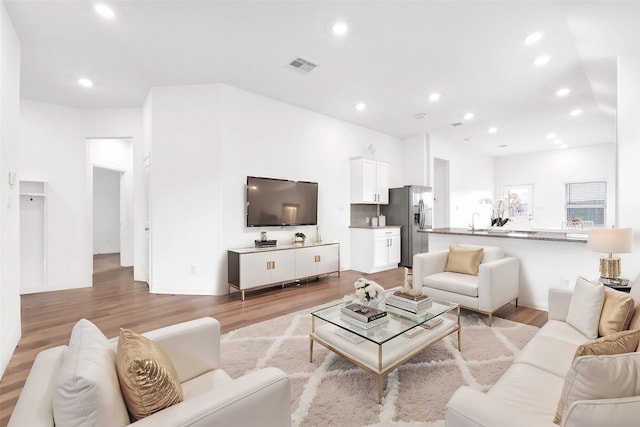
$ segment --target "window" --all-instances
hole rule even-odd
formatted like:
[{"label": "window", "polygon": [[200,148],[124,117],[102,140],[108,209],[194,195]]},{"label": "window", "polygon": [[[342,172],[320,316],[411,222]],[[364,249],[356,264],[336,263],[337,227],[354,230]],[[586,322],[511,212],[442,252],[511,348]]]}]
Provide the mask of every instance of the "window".
[{"label": "window", "polygon": [[503,193],[507,199],[508,215],[512,220],[518,217],[522,217],[528,219],[532,219],[533,201],[533,185],[510,185],[503,187]]},{"label": "window", "polygon": [[594,181],[590,182],[566,183],[566,221],[569,222],[573,220],[592,221],[595,226],[605,226],[606,200],[606,181]]}]

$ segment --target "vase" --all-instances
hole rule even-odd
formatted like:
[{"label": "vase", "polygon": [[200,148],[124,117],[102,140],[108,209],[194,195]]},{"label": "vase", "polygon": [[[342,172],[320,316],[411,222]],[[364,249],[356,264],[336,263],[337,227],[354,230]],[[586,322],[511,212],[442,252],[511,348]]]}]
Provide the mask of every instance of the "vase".
[{"label": "vase", "polygon": [[384,311],[384,307],[383,304],[385,300],[385,295],[383,294],[377,297],[370,300],[365,299],[367,298],[362,298],[361,300],[361,304],[372,308],[383,309]]}]

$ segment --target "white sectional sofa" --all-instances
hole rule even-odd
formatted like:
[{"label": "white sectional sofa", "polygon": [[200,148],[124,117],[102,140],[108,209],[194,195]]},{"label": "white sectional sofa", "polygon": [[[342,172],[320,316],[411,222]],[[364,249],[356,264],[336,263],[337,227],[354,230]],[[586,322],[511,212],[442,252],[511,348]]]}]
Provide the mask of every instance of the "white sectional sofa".
[{"label": "white sectional sofa", "polygon": [[[549,295],[549,320],[515,358],[514,363],[487,393],[465,386],[459,388],[450,399],[446,407],[445,420],[446,427],[471,427],[484,426],[499,427],[556,426],[554,419],[563,390],[567,390],[565,380],[577,389],[581,387],[587,390],[582,397],[568,402],[562,415],[561,425],[568,427],[608,426],[613,427],[640,426],[640,355],[637,351],[624,354],[600,356],[589,355],[573,358],[580,345],[592,341],[566,321],[573,292],[568,290],[552,289]],[[636,284],[632,291],[636,312],[640,302],[640,284]],[[638,327],[637,313],[631,320],[631,327]],[[610,397],[626,394],[626,397]],[[585,375],[580,377],[577,372]]]},{"label": "white sectional sofa", "polygon": [[[230,378],[220,366],[220,327],[218,321],[212,318],[202,318],[159,329],[142,334],[160,347],[170,360],[179,378],[185,400],[130,424],[136,426],[162,426],[166,427],[201,426],[258,426],[282,427],[291,425],[290,382],[282,371],[273,367],[257,370],[235,379]],[[106,366],[96,366],[105,360],[115,363],[117,340],[106,341],[106,359],[98,354],[96,345],[86,345],[82,350],[86,369],[77,368],[72,374],[77,377],[78,391],[82,395],[67,399],[63,404],[77,409],[77,419],[67,425],[108,426],[130,425],[115,373],[115,365],[105,381],[88,383],[88,378],[106,378],[95,374]],[[54,426],[54,401],[60,394],[55,392],[59,384],[59,373],[65,369],[65,354],[74,353],[76,343],[69,346],[60,346],[42,351],[37,356],[9,422],[8,427],[33,427]],[[88,343],[92,337],[84,334],[83,341]],[[81,322],[91,323],[83,319],[74,327],[74,331]],[[91,324],[88,330],[97,328]],[[125,421],[121,415],[124,410]]]}]

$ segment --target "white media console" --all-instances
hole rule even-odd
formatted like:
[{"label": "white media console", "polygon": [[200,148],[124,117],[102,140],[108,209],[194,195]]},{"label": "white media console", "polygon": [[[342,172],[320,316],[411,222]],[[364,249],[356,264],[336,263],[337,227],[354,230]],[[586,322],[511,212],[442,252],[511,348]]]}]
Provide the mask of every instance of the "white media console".
[{"label": "white media console", "polygon": [[340,274],[340,268],[339,243],[318,243],[320,244],[286,245],[264,248],[245,248],[228,250],[228,276],[229,292],[232,286],[240,291],[243,302],[246,290],[253,290],[264,287],[282,285],[299,280],[335,273]]}]

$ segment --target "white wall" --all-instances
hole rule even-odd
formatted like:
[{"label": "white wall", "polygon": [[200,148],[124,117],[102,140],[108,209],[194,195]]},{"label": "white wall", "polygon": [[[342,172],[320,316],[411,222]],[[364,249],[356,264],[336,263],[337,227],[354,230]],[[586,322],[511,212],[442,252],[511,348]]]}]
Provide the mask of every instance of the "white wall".
[{"label": "white wall", "polygon": [[618,63],[618,87],[617,136],[618,210],[618,227],[632,227],[634,232],[633,253],[629,254],[620,254],[621,262],[622,276],[631,279],[640,280],[640,196],[639,192],[640,184],[640,121],[637,116],[640,108],[640,56],[620,56]]},{"label": "white wall", "polygon": [[375,158],[390,162],[392,186],[402,186],[402,153],[397,139],[323,115],[224,85],[205,85],[153,89],[145,105],[145,117],[149,114],[151,123],[151,168],[150,187],[152,275],[150,286],[154,292],[178,293],[223,294],[227,292],[226,249],[251,246],[261,231],[268,231],[269,238],[288,243],[297,230],[313,236],[315,227],[246,229],[245,224],[245,187],[247,175],[314,181],[319,183],[319,227],[324,241],[341,242],[341,269],[349,269],[349,157],[368,155],[367,147],[372,143],[376,148]]},{"label": "white wall", "polygon": [[467,148],[462,149],[434,134],[429,136],[430,170],[429,186],[433,184],[434,157],[449,161],[450,213],[450,228],[465,228],[469,226],[473,215],[476,211],[481,214],[481,218],[475,220],[475,227],[486,227],[490,225],[490,209],[478,203],[481,199],[494,197],[494,158],[483,154],[471,152]]},{"label": "white wall", "polygon": [[16,185],[10,185],[8,180],[9,172],[18,172],[19,120],[19,105],[20,43],[9,19],[3,1],[0,5],[0,199],[0,270],[0,378],[2,376],[21,335],[20,298],[20,279],[19,198],[17,181],[21,178],[16,175]]},{"label": "white wall", "polygon": [[504,185],[533,185],[533,228],[561,228],[561,224],[565,219],[565,183],[574,182],[597,180],[603,180],[607,182],[607,208],[606,225],[610,226],[615,223],[615,200],[616,188],[615,165],[615,144],[600,144],[563,150],[557,150],[513,156],[499,157],[495,159],[495,195],[502,195]]},{"label": "white wall", "polygon": [[[141,143],[141,109],[101,109],[83,110],[30,100],[22,98],[20,108],[21,139],[20,150],[20,168],[21,180],[47,181],[47,223],[48,227],[47,246],[47,286],[49,290],[74,288],[92,286],[92,240],[91,223],[93,207],[91,198],[92,190],[90,159],[87,147],[87,137],[113,137],[130,138],[134,145]],[[143,234],[142,221],[138,221],[137,233]],[[142,188],[136,188],[133,194],[142,194]],[[145,197],[135,197],[141,201]]]},{"label": "white wall", "polygon": [[120,252],[120,187],[121,173],[116,171],[95,167],[93,167],[93,254],[111,254]]}]

